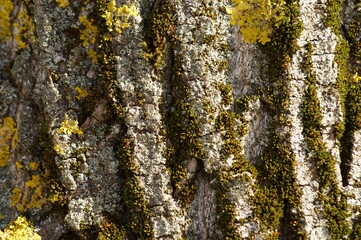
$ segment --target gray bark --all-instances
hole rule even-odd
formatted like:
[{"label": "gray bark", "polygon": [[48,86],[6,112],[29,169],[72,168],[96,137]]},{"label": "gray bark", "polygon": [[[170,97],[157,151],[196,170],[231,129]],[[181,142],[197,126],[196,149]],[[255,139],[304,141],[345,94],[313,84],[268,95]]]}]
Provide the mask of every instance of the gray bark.
[{"label": "gray bark", "polygon": [[[139,13],[135,16],[129,13],[117,15],[116,9],[109,10],[106,0],[83,1],[73,0],[64,6],[53,0],[12,0],[14,7],[10,14],[10,31],[0,38],[0,76],[0,226],[2,230],[21,214],[31,221],[43,239],[361,239],[360,213],[361,201],[361,104],[361,89],[357,80],[361,73],[361,4],[359,0],[286,1],[282,14],[283,18],[274,28],[270,41],[264,45],[257,43],[245,43],[238,26],[232,26],[227,9],[235,5],[230,1],[214,0],[116,0],[116,7],[131,6]],[[104,20],[106,12],[112,14],[111,25]],[[122,23],[129,22],[128,26],[116,27],[117,18]],[[21,19],[21,13],[26,13],[28,20]],[[19,38],[25,47],[19,49]]]}]

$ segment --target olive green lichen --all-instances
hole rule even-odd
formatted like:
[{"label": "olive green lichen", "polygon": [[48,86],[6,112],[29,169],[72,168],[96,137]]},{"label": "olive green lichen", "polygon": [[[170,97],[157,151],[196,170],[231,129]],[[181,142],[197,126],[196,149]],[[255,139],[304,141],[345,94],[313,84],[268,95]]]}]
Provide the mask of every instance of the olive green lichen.
[{"label": "olive green lichen", "polygon": [[[155,70],[161,74],[163,78],[168,80],[173,89],[172,94],[175,101],[164,108],[171,110],[163,111],[162,116],[162,120],[165,126],[164,133],[164,138],[169,140],[167,143],[167,150],[165,151],[166,165],[170,171],[174,199],[179,200],[180,206],[185,207],[192,202],[196,189],[194,176],[188,173],[186,166],[187,160],[194,159],[199,160],[204,158],[205,154],[202,147],[200,125],[199,121],[200,117],[194,110],[192,105],[188,100],[189,92],[187,80],[183,77],[184,73],[182,66],[183,55],[174,53],[178,43],[174,38],[175,22],[173,16],[174,10],[169,2],[166,0],[158,3],[150,15],[148,23],[145,26],[146,32],[145,53],[144,57],[150,61],[153,65]],[[165,69],[165,62],[166,58],[173,63],[169,68]]]}]

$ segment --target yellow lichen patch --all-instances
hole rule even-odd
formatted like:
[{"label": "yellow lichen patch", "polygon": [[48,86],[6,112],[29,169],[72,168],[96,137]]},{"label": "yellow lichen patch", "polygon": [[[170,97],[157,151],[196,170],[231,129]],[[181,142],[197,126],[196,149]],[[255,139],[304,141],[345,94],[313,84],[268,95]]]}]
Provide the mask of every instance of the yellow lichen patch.
[{"label": "yellow lichen patch", "polygon": [[43,191],[45,184],[44,180],[43,179],[40,175],[33,175],[31,180],[27,181],[25,184],[26,187],[31,188],[33,189],[33,193],[29,202],[27,205],[27,207],[28,209],[39,208],[49,200],[47,198],[43,196]]},{"label": "yellow lichen patch", "polygon": [[101,16],[106,20],[106,24],[109,32],[115,31],[119,34],[121,34],[123,30],[129,27],[130,25],[129,21],[130,17],[134,17],[140,14],[137,11],[134,6],[123,5],[122,7],[116,7],[116,2],[114,1],[109,1],[107,7],[104,11],[104,14]]},{"label": "yellow lichen patch", "polygon": [[278,21],[281,17],[281,11],[285,3],[284,0],[272,0],[274,1],[266,0],[231,0],[237,5],[231,11],[232,19],[231,24],[234,25],[238,24],[240,26],[240,30],[244,38],[244,41],[248,43],[259,43],[264,44],[270,41],[270,35],[272,32],[272,24]]},{"label": "yellow lichen patch", "polygon": [[44,204],[50,201],[53,202],[59,199],[57,195],[49,197],[45,196],[45,181],[43,175],[32,175],[32,177],[29,181],[25,182],[25,189],[18,188],[14,188],[12,191],[11,202],[10,206],[17,207],[17,210],[21,212],[27,210],[25,209],[29,209],[40,208]]},{"label": "yellow lichen patch", "polygon": [[98,63],[98,58],[101,56],[99,55],[92,49],[91,48],[88,52],[88,55],[91,59],[93,63]]},{"label": "yellow lichen patch", "polygon": [[87,16],[80,16],[79,18],[80,24],[81,22],[84,26],[84,29],[81,29],[80,32],[80,38],[83,42],[83,44],[82,44],[84,47],[89,45],[90,44],[94,44],[96,40],[97,34],[98,36],[98,31],[97,27],[93,24],[93,21],[88,19]]},{"label": "yellow lichen patch", "polygon": [[352,77],[352,81],[355,83],[359,83],[361,80],[361,76],[357,75],[359,74],[357,73]]},{"label": "yellow lichen patch", "polygon": [[38,169],[39,163],[33,162],[32,161],[29,165],[29,167],[33,170],[34,170]]},{"label": "yellow lichen patch", "polygon": [[88,92],[80,87],[76,86],[78,87],[75,87],[75,89],[78,93],[79,94],[75,97],[80,100],[82,98],[84,98],[88,96],[89,94]]},{"label": "yellow lichen patch", "polygon": [[34,35],[35,27],[32,18],[29,17],[28,13],[26,8],[23,8],[19,13],[14,24],[15,29],[16,27],[16,32],[14,38],[18,49],[23,49],[27,47],[27,43],[26,42],[30,40],[34,40]]},{"label": "yellow lichen patch", "polygon": [[7,227],[5,227],[4,231],[0,231],[0,239],[13,240],[41,240],[41,236],[36,233],[34,228],[32,225],[25,217],[19,216],[16,220],[11,222]]},{"label": "yellow lichen patch", "polygon": [[69,4],[68,0],[57,0],[55,1],[59,3],[59,7],[63,7],[63,8],[68,6]]},{"label": "yellow lichen patch", "polygon": [[[22,194],[22,189],[18,188],[14,188],[12,191],[12,194],[10,198],[11,200],[11,204],[9,205],[13,207],[16,206],[21,202]],[[18,205],[18,209],[19,211],[19,207]]]},{"label": "yellow lichen patch", "polygon": [[11,21],[10,15],[13,9],[13,4],[11,0],[0,0],[0,41],[7,41],[11,35],[11,28],[10,30],[11,23],[10,19]]},{"label": "yellow lichen patch", "polygon": [[79,128],[77,120],[71,120],[67,114],[65,115],[65,119],[62,123],[62,126],[59,128],[57,132],[61,134],[63,133],[68,135],[75,134],[83,134],[83,131]]},{"label": "yellow lichen patch", "polygon": [[55,144],[54,146],[54,150],[55,150],[57,154],[61,155],[65,155],[65,151],[63,147],[59,144]]},{"label": "yellow lichen patch", "polygon": [[10,153],[11,149],[15,149],[18,140],[18,136],[15,122],[12,117],[7,117],[3,119],[3,123],[0,127],[0,167],[5,167],[10,157]]},{"label": "yellow lichen patch", "polygon": [[21,163],[17,161],[16,163],[15,161],[15,163],[17,170],[19,170],[23,167]]}]

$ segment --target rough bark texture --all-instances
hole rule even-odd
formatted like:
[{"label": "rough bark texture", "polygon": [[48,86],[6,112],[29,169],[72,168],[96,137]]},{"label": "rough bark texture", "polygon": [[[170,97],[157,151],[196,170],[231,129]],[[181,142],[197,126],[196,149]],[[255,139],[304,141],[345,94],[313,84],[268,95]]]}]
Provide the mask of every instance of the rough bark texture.
[{"label": "rough bark texture", "polygon": [[[89,1],[43,0],[2,0],[0,7],[4,17],[0,17],[0,225],[10,239],[7,225],[21,215],[31,221],[42,239],[328,239],[361,239],[361,88],[361,4],[359,0],[286,0],[282,8],[281,17],[273,26],[270,41],[264,44],[245,43],[238,27],[230,25],[231,17],[227,12],[234,4],[229,0],[93,0]],[[11,4],[10,11],[3,10]]]}]

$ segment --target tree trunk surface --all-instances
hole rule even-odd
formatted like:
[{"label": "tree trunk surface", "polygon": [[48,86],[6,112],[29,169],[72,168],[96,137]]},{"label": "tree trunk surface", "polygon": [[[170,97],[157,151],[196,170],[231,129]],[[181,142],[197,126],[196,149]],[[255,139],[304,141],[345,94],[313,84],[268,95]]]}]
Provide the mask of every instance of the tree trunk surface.
[{"label": "tree trunk surface", "polygon": [[361,0],[276,0],[269,6],[262,0],[229,1],[219,0],[0,0],[0,230],[0,239],[203,239],[361,239]]}]

